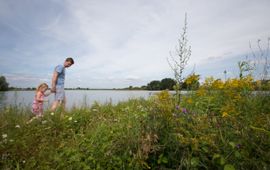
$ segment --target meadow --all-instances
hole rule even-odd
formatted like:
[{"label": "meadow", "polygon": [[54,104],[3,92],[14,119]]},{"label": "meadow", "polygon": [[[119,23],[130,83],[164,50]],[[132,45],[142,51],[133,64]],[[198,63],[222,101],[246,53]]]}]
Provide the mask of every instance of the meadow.
[{"label": "meadow", "polygon": [[67,111],[59,110],[53,114],[46,110],[44,117],[27,124],[31,116],[29,108],[25,108],[13,106],[4,108],[0,115],[0,169],[76,169],[80,170],[95,169],[222,169],[226,170],[243,169],[270,169],[270,95],[266,93],[253,93],[254,83],[253,78],[248,76],[240,79],[229,79],[225,81],[208,78],[199,88],[181,97],[180,105],[176,104],[175,97],[167,91],[163,91],[158,94],[147,99],[133,99],[115,104],[109,103],[103,104],[95,103],[89,107],[78,107]]}]

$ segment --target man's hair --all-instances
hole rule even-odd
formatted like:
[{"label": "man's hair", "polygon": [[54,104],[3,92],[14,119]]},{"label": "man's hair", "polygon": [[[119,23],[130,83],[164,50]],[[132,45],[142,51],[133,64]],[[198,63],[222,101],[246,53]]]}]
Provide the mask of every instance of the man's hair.
[{"label": "man's hair", "polygon": [[74,62],[73,58],[66,58],[66,62],[71,62],[69,63],[74,64]]}]

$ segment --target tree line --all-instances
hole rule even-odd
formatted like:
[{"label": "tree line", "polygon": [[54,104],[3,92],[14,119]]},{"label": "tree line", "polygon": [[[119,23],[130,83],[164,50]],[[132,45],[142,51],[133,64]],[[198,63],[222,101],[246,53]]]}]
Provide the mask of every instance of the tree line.
[{"label": "tree line", "polygon": [[[145,86],[145,90],[175,90],[177,82],[174,79],[170,78],[165,78],[161,80],[154,80],[147,84],[147,86]],[[194,90],[198,89],[199,85],[200,85],[199,80],[199,75],[193,74],[189,76],[184,82],[180,84],[181,88],[181,89],[186,90]]]},{"label": "tree line", "polygon": [[5,77],[4,76],[0,76],[0,91],[7,91],[9,88],[9,84],[7,82]]},{"label": "tree line", "polygon": [[[126,88],[122,88],[104,89],[80,88],[82,87],[72,88],[64,88],[67,90],[151,90],[175,90],[176,86],[176,82],[174,79],[170,78],[165,78],[161,80],[154,80],[150,82],[146,85],[144,85],[140,87],[136,87],[130,86]],[[198,89],[200,85],[199,81],[200,75],[196,74],[191,74],[182,82],[184,83],[180,83],[180,86],[182,90],[194,90]],[[35,87],[21,88],[13,87],[9,87],[9,84],[4,76],[0,76],[0,91],[15,90],[33,90],[37,89]],[[256,80],[258,81],[254,81],[254,85],[255,89],[253,90],[269,90],[270,88],[270,80]],[[259,89],[258,84],[260,84],[260,88]]]}]

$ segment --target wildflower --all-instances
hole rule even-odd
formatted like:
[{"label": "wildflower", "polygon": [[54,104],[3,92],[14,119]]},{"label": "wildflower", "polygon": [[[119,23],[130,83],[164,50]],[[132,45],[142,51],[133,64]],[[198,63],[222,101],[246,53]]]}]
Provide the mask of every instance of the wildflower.
[{"label": "wildflower", "polygon": [[182,112],[184,113],[188,113],[186,108],[182,108]]},{"label": "wildflower", "polygon": [[24,164],[27,162],[24,160],[21,162]]},{"label": "wildflower", "polygon": [[227,112],[223,112],[222,115],[222,117],[227,117],[228,115],[228,113]]},{"label": "wildflower", "polygon": [[92,109],[92,111],[96,112],[98,110],[96,109]]},{"label": "wildflower", "polygon": [[77,120],[75,120],[74,123],[77,123]]},{"label": "wildflower", "polygon": [[8,140],[11,142],[14,142],[14,140],[12,139]]},{"label": "wildflower", "polygon": [[54,114],[54,112],[49,113],[53,116]]},{"label": "wildflower", "polygon": [[192,99],[189,98],[187,101],[187,103],[191,104],[192,103]]},{"label": "wildflower", "polygon": [[242,148],[241,147],[241,144],[237,144],[236,147],[238,149]]},{"label": "wildflower", "polygon": [[40,123],[45,124],[48,122],[45,120]]},{"label": "wildflower", "polygon": [[179,110],[180,108],[178,104],[176,107],[176,110]]},{"label": "wildflower", "polygon": [[7,138],[7,134],[2,134],[2,138],[4,139]]},{"label": "wildflower", "polygon": [[72,117],[68,117],[70,118],[67,120],[71,121],[72,119]]},{"label": "wildflower", "polygon": [[16,125],[15,128],[20,128],[20,125]]}]

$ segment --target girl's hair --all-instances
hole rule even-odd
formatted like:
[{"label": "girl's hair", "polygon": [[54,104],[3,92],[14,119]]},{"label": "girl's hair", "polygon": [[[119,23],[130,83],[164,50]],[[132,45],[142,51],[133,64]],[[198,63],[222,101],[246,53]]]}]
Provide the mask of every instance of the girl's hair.
[{"label": "girl's hair", "polygon": [[41,88],[45,87],[48,88],[48,85],[45,83],[43,83],[39,85],[36,90],[36,93],[41,90]]}]

